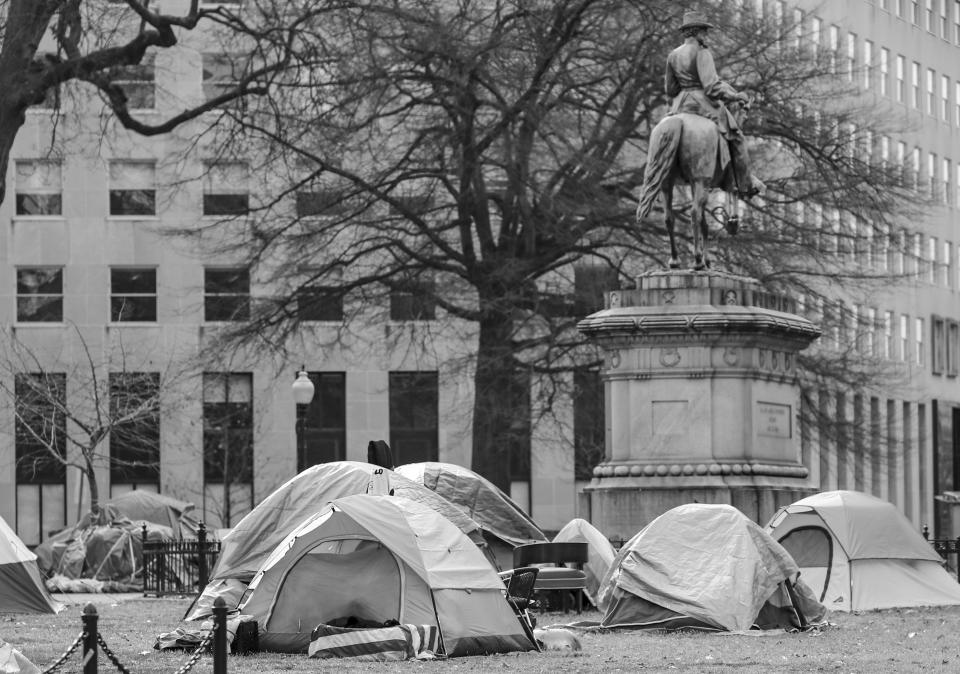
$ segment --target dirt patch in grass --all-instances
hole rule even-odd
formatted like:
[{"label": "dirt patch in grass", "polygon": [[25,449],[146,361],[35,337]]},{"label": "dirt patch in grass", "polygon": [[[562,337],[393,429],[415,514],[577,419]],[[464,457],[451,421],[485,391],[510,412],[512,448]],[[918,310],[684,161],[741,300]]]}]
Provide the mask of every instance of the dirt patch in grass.
[{"label": "dirt patch in grass", "polygon": [[[313,672],[335,669],[340,674],[367,672],[471,672],[514,671],[562,674],[571,672],[662,671],[711,672],[871,672],[960,671],[960,607],[899,609],[852,614],[832,613],[828,627],[805,633],[725,634],[690,631],[673,632],[643,631],[588,631],[579,633],[584,650],[573,655],[556,652],[515,654],[403,663],[319,663],[301,655],[264,653],[248,656],[231,656],[227,668],[236,673]],[[99,631],[110,648],[132,673],[151,672],[172,674],[190,658],[188,651],[154,651],[155,636],[181,625],[198,626],[180,622],[189,599],[138,599],[98,604]],[[56,660],[81,631],[82,604],[73,604],[56,616],[0,615],[0,635],[42,669]],[[573,615],[547,614],[539,616],[540,625],[560,624],[575,619]],[[195,667],[194,672],[212,672],[212,656],[204,655]],[[75,654],[62,672],[81,671],[79,656]],[[102,655],[99,666],[101,672],[116,671]],[[582,619],[599,620],[597,612],[584,612]]]}]

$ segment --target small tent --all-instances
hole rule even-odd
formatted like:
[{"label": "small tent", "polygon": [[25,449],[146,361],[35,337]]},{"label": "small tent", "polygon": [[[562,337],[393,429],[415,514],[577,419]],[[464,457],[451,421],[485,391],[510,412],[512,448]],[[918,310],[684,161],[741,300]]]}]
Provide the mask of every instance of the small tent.
[{"label": "small tent", "polygon": [[584,593],[593,605],[597,606],[600,585],[616,556],[616,551],[610,541],[595,527],[584,519],[576,518],[566,524],[554,537],[554,542],[586,542],[588,547],[588,559],[583,568],[586,576],[586,585]]},{"label": "small tent", "polygon": [[960,604],[960,586],[943,568],[941,558],[910,522],[893,504],[862,492],[841,490],[811,495],[779,510],[767,525],[767,531],[789,551],[800,567],[803,579],[828,608],[846,611],[885,608]]},{"label": "small tent", "polygon": [[57,613],[64,607],[51,597],[44,584],[38,567],[36,555],[31,552],[4,520],[0,516],[0,613]]},{"label": "small tent", "polygon": [[525,512],[510,497],[488,480],[473,471],[455,464],[440,462],[422,462],[402,465],[396,468],[397,472],[413,481],[425,486],[459,507],[482,527],[485,540],[494,552],[498,570],[513,568],[512,553],[514,547],[531,542],[547,542],[548,538]]},{"label": "small tent", "polygon": [[664,628],[692,627],[742,632],[752,628],[799,628],[822,619],[826,611],[797,578],[799,569],[789,554],[760,527],[735,508],[728,505],[687,504],[673,509],[656,518],[622,547],[610,568],[600,592],[600,604],[605,608],[601,627]]},{"label": "small tent", "polygon": [[536,650],[504,596],[504,585],[483,554],[463,532],[430,507],[402,497],[359,494],[336,499],[297,527],[273,550],[251,582],[240,612],[256,618],[260,630],[259,641],[261,649],[291,652],[306,652],[313,628],[337,619],[354,618],[362,624],[395,620],[402,624],[431,625],[439,628],[441,644],[446,655],[453,656]]},{"label": "small tent", "polygon": [[247,585],[269,554],[295,527],[336,498],[382,490],[374,478],[374,471],[381,470],[380,476],[389,484],[388,492],[423,503],[441,514],[478,542],[482,543],[479,526],[459,508],[425,487],[391,471],[368,463],[352,461],[338,461],[311,466],[281,485],[250,512],[223,538],[217,563],[211,573],[208,585],[187,612],[185,620],[199,620],[211,615],[213,602],[218,597],[222,597],[231,609],[236,607]]}]

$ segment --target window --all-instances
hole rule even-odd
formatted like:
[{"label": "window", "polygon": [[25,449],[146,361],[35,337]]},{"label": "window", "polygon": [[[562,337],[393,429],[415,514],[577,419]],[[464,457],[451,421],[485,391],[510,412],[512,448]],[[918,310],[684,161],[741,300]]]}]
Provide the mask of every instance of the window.
[{"label": "window", "polygon": [[901,313],[900,320],[900,360],[905,362],[909,359],[909,316]]},{"label": "window", "polygon": [[947,288],[951,288],[951,280],[953,277],[952,269],[953,265],[953,256],[952,252],[953,246],[952,242],[948,241],[944,241],[942,258],[943,262],[942,267],[942,284]]},{"label": "window", "polygon": [[304,412],[302,429],[297,430],[304,435],[298,438],[298,472],[313,465],[334,461],[340,461],[346,459],[346,388],[345,384],[346,374],[342,372],[312,372],[307,373],[315,388],[314,397]]},{"label": "window", "polygon": [[929,67],[926,71],[926,88],[927,92],[926,103],[926,111],[928,115],[936,115],[935,100],[935,84],[936,78],[935,71]]},{"label": "window", "polygon": [[914,147],[911,159],[911,165],[910,169],[912,174],[911,185],[914,190],[920,190],[921,158],[921,149],[918,147]]},{"label": "window", "polygon": [[854,81],[854,73],[856,65],[855,61],[856,47],[856,42],[857,38],[856,33],[848,32],[846,38],[846,74],[848,81]]},{"label": "window", "polygon": [[111,69],[110,74],[113,83],[120,86],[127,97],[127,105],[129,109],[153,109],[155,105],[155,70],[154,65],[155,53],[149,51],[143,55],[141,63],[136,65],[117,66]]},{"label": "window", "polygon": [[954,124],[960,128],[960,81],[955,81],[954,84]]},{"label": "window", "polygon": [[66,467],[59,457],[66,457],[66,418],[63,410],[66,406],[66,375],[62,373],[19,373],[14,376],[14,426],[17,533],[27,545],[37,545],[52,532],[63,527],[66,519]]},{"label": "window", "polygon": [[320,216],[333,217],[347,213],[347,207],[344,194],[340,191],[332,189],[316,189],[311,191],[301,191],[296,193],[296,209],[298,217],[316,217]]},{"label": "window", "polygon": [[920,64],[917,62],[913,62],[911,68],[912,82],[911,80],[912,90],[912,95],[911,104],[914,109],[919,109],[921,104],[920,97],[921,99],[920,88]]},{"label": "window", "polygon": [[933,199],[936,195],[937,182],[936,178],[937,158],[936,153],[930,152],[927,156],[927,193]]},{"label": "window", "polygon": [[903,12],[904,8],[904,4],[905,0],[895,0],[896,4],[895,9],[896,16],[901,17],[905,14]]},{"label": "window", "polygon": [[880,94],[886,96],[889,94],[888,89],[889,65],[889,49],[883,47],[880,51],[880,61],[879,65],[880,69],[879,88]]},{"label": "window", "polygon": [[792,44],[792,48],[798,55],[801,51],[802,46],[803,24],[803,12],[799,9],[793,9]]},{"label": "window", "polygon": [[925,19],[925,29],[929,32],[934,32],[934,9],[933,4],[934,0],[925,0],[925,11],[924,15]]},{"label": "window", "polygon": [[895,271],[899,274],[906,274],[906,263],[905,265],[906,254],[907,238],[908,236],[905,230],[900,230],[898,237],[898,241],[894,247],[895,253]]},{"label": "window", "polygon": [[203,53],[202,58],[202,87],[205,101],[210,101],[220,96],[229,94],[235,91],[239,85],[239,65],[234,63],[234,56],[230,54],[216,53]]},{"label": "window", "polygon": [[151,161],[111,161],[109,169],[110,186],[109,195],[109,213],[113,216],[152,216],[156,214],[156,188],[155,163]]},{"label": "window", "polygon": [[58,267],[40,267],[38,268],[17,268],[17,322],[63,322],[63,269]]},{"label": "window", "polygon": [[203,201],[203,214],[207,216],[222,216],[245,215],[249,210],[249,189],[248,185],[249,171],[246,163],[210,162],[205,166]]},{"label": "window", "polygon": [[574,370],[573,408],[575,475],[576,480],[590,480],[595,466],[603,461],[605,450],[605,440],[604,421],[605,417],[604,388],[599,372],[595,370]]},{"label": "window", "polygon": [[18,160],[15,164],[16,169],[15,182],[16,197],[15,198],[16,215],[45,216],[58,216],[62,214],[62,184],[61,165],[60,161],[40,160]]},{"label": "window", "polygon": [[912,23],[919,26],[921,22],[920,11],[920,7],[919,0],[911,0],[911,19]]},{"label": "window", "polygon": [[829,60],[828,69],[831,74],[836,74],[837,70],[837,58],[840,47],[839,27],[835,25],[831,25],[829,31]]},{"label": "window", "polygon": [[224,321],[247,320],[250,314],[250,283],[249,270],[244,268],[206,268],[205,273],[204,291],[205,295],[205,320],[209,322],[216,321]]},{"label": "window", "polygon": [[302,321],[331,321],[342,322],[344,317],[343,296],[341,292],[331,289],[327,289],[309,286],[304,286],[297,291],[296,295],[298,319]]},{"label": "window", "polygon": [[954,174],[956,186],[954,203],[960,208],[960,162],[956,162],[955,167]]},{"label": "window", "polygon": [[940,196],[943,203],[948,205],[951,201],[950,186],[950,175],[951,161],[947,158],[943,158],[941,161],[941,173],[940,178],[941,188],[941,192]]},{"label": "window", "polygon": [[900,184],[905,186],[908,182],[907,179],[908,169],[906,162],[906,143],[902,141],[898,141],[897,146],[897,162],[900,172]]},{"label": "window", "polygon": [[882,357],[885,359],[892,359],[894,354],[895,347],[893,326],[894,314],[892,311],[885,311],[884,318],[884,337]]},{"label": "window", "polygon": [[110,471],[111,487],[119,483],[136,485],[141,484],[159,485],[160,469],[160,406],[159,402],[160,380],[159,372],[121,372],[109,374],[110,409],[112,419],[120,421],[110,430]]},{"label": "window", "polygon": [[873,75],[873,57],[873,42],[870,40],[864,40],[863,48],[864,64],[864,78],[863,83],[864,89],[869,90],[871,87],[871,82]]},{"label": "window", "polygon": [[410,279],[390,289],[390,319],[396,321],[436,320],[436,303],[435,299],[436,289],[434,279]]},{"label": "window", "polygon": [[915,318],[915,338],[914,342],[915,346],[914,360],[917,365],[924,365],[924,318]]},{"label": "window", "polygon": [[902,103],[905,101],[905,60],[903,56],[898,54],[896,58],[896,66],[895,70],[896,78],[896,89],[895,93],[896,101]]},{"label": "window", "polygon": [[928,240],[928,260],[926,261],[927,273],[927,280],[931,283],[936,283],[937,279],[937,259],[939,252],[939,244],[936,237],[930,237]]},{"label": "window", "polygon": [[[232,525],[233,513],[241,506],[245,509],[252,507],[252,491],[249,487],[253,479],[253,378],[251,373],[215,373],[203,373],[203,441],[204,477],[205,483],[225,485],[218,505],[224,526]],[[215,490],[207,490],[206,500],[215,500]]]},{"label": "window", "polygon": [[408,463],[438,460],[438,373],[434,371],[421,371],[417,372],[389,372],[389,404],[390,446],[397,465]]},{"label": "window", "polygon": [[811,28],[810,35],[813,57],[819,61],[821,57],[822,43],[821,45],[823,26],[823,21],[818,17],[815,16],[811,18]]},{"label": "window", "polygon": [[877,309],[869,306],[866,310],[866,323],[865,346],[866,353],[871,357],[876,357],[878,354],[878,347],[876,338],[877,318]]},{"label": "window", "polygon": [[940,8],[939,35],[940,39],[949,40],[948,12],[948,0],[939,0]]},{"label": "window", "polygon": [[110,300],[111,322],[156,322],[157,315],[156,268],[111,268],[111,296]]},{"label": "window", "polygon": [[883,170],[887,170],[889,168],[890,152],[890,138],[883,134],[880,138],[879,148],[880,160],[880,166]]},{"label": "window", "polygon": [[941,75],[940,80],[940,117],[942,121],[949,122],[949,78],[945,75]]},{"label": "window", "polygon": [[960,0],[954,0],[954,9],[953,13],[954,29],[954,35],[953,39],[955,44],[960,45]]},{"label": "window", "polygon": [[946,351],[946,375],[952,377],[956,377],[960,372],[960,322],[953,320],[948,320],[946,330],[946,338],[947,342]]}]

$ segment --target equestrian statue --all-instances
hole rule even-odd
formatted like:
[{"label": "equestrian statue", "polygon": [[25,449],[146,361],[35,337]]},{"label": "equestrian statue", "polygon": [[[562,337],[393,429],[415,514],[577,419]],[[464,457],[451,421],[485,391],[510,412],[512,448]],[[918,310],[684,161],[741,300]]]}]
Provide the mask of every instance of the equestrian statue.
[{"label": "equestrian statue", "polygon": [[738,198],[749,199],[762,192],[764,185],[750,173],[748,153],[741,128],[742,117],[750,103],[749,97],[718,77],[714,61],[706,41],[709,30],[714,27],[700,12],[684,12],[680,30],[684,42],[667,56],[665,74],[665,91],[672,101],[668,114],[654,128],[651,134],[643,184],[636,216],[638,223],[649,215],[658,194],[663,195],[665,224],[668,232],[671,256],[669,262],[671,269],[680,267],[674,233],[673,188],[678,178],[689,184],[692,192],[691,220],[694,236],[695,270],[710,267],[706,251],[707,228],[706,211],[709,189],[721,188],[732,196],[733,208],[726,224],[729,231],[733,231]]}]

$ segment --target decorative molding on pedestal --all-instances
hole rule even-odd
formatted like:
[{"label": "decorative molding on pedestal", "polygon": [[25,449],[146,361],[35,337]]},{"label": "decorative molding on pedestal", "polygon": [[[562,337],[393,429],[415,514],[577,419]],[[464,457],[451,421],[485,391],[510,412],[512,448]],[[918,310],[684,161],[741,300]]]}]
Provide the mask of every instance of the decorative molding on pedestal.
[{"label": "decorative molding on pedestal", "polygon": [[808,469],[802,464],[795,420],[798,414],[797,354],[821,334],[818,327],[795,313],[797,304],[790,298],[767,293],[754,279],[719,271],[665,271],[639,275],[635,289],[609,291],[605,309],[581,320],[577,328],[605,350],[603,377],[606,395],[606,456],[585,491],[590,501],[591,521],[608,535],[630,536],[668,508],[690,501],[732,503],[760,522],[779,501],[812,492]]}]

